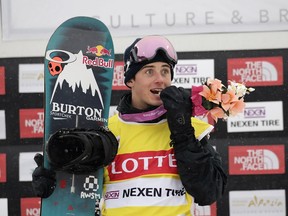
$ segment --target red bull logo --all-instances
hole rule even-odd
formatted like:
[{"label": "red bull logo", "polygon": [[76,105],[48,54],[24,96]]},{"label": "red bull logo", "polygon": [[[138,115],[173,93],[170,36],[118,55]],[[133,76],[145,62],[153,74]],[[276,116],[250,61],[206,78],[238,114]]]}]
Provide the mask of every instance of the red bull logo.
[{"label": "red bull logo", "polygon": [[87,49],[86,53],[90,53],[94,54],[99,57],[100,56],[111,56],[111,49],[109,50],[102,46],[102,45],[98,45],[94,47],[92,47],[88,46]]}]

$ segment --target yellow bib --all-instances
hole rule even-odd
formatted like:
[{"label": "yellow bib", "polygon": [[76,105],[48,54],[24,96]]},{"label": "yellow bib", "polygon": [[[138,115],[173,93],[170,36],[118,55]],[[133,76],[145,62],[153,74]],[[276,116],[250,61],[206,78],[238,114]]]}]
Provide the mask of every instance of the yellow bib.
[{"label": "yellow bib", "polygon": [[[177,167],[173,149],[170,145],[170,132],[166,119],[157,123],[144,123],[126,122],[120,119],[118,115],[115,115],[109,119],[109,128],[119,140],[119,147],[117,155],[112,164],[105,168],[104,179],[104,204],[102,214],[105,216],[131,215],[136,216],[145,215],[159,215],[163,216],[168,215],[192,215],[191,210],[191,206],[193,203],[193,198],[186,193],[179,176],[177,172]],[[192,124],[195,130],[195,136],[200,140],[212,130],[213,126],[195,118],[192,118]]]}]

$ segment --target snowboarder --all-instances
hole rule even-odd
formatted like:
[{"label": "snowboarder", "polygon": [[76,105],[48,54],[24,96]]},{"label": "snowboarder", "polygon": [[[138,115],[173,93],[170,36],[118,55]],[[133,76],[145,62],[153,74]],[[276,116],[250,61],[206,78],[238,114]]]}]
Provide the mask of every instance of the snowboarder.
[{"label": "snowboarder", "polygon": [[[170,42],[164,36],[147,36],[135,40],[125,51],[124,56],[125,84],[132,90],[122,97],[116,110],[120,112],[109,119],[108,127],[117,139],[119,143],[117,155],[113,155],[113,162],[111,156],[105,165],[104,182],[104,203],[102,207],[102,215],[110,216],[119,215],[193,215],[191,208],[194,202],[200,205],[209,205],[220,199],[224,192],[227,177],[222,167],[221,157],[209,143],[208,136],[213,128],[212,126],[191,116],[192,109],[191,94],[184,89],[172,86],[173,70],[177,62],[177,54]],[[55,186],[53,171],[45,169],[40,165],[34,170],[32,185],[37,195],[41,197],[48,197],[52,193]],[[96,139],[95,143],[100,143]]]}]

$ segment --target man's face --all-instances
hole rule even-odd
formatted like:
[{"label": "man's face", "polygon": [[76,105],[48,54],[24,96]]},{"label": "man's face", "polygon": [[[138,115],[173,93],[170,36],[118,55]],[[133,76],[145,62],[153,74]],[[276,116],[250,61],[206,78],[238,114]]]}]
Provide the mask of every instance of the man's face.
[{"label": "man's face", "polygon": [[139,109],[145,109],[151,106],[158,106],[163,104],[160,98],[160,92],[165,88],[171,85],[171,71],[170,67],[167,63],[161,62],[155,62],[146,65],[137,73],[134,78],[127,83],[130,88],[131,86],[132,96],[132,106]]}]

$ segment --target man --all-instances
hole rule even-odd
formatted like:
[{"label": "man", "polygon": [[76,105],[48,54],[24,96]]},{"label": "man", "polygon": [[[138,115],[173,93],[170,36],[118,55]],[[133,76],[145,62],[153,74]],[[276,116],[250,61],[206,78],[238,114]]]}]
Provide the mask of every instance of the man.
[{"label": "man", "polygon": [[[107,195],[102,210],[102,215],[112,216],[117,215],[192,215],[191,208],[194,202],[200,205],[210,205],[222,196],[226,183],[226,175],[222,168],[220,156],[208,142],[207,136],[214,127],[191,116],[192,108],[191,95],[182,88],[178,88],[170,85],[173,78],[173,69],[177,62],[177,55],[172,45],[164,36],[148,36],[137,40],[127,48],[124,54],[125,67],[125,83],[132,91],[122,97],[117,109],[120,113],[110,118],[108,126],[110,130],[118,140],[119,145],[117,154],[112,163],[105,167],[104,180],[104,194],[118,193],[117,199],[110,199]],[[33,178],[33,183],[37,182],[37,178]]]}]

